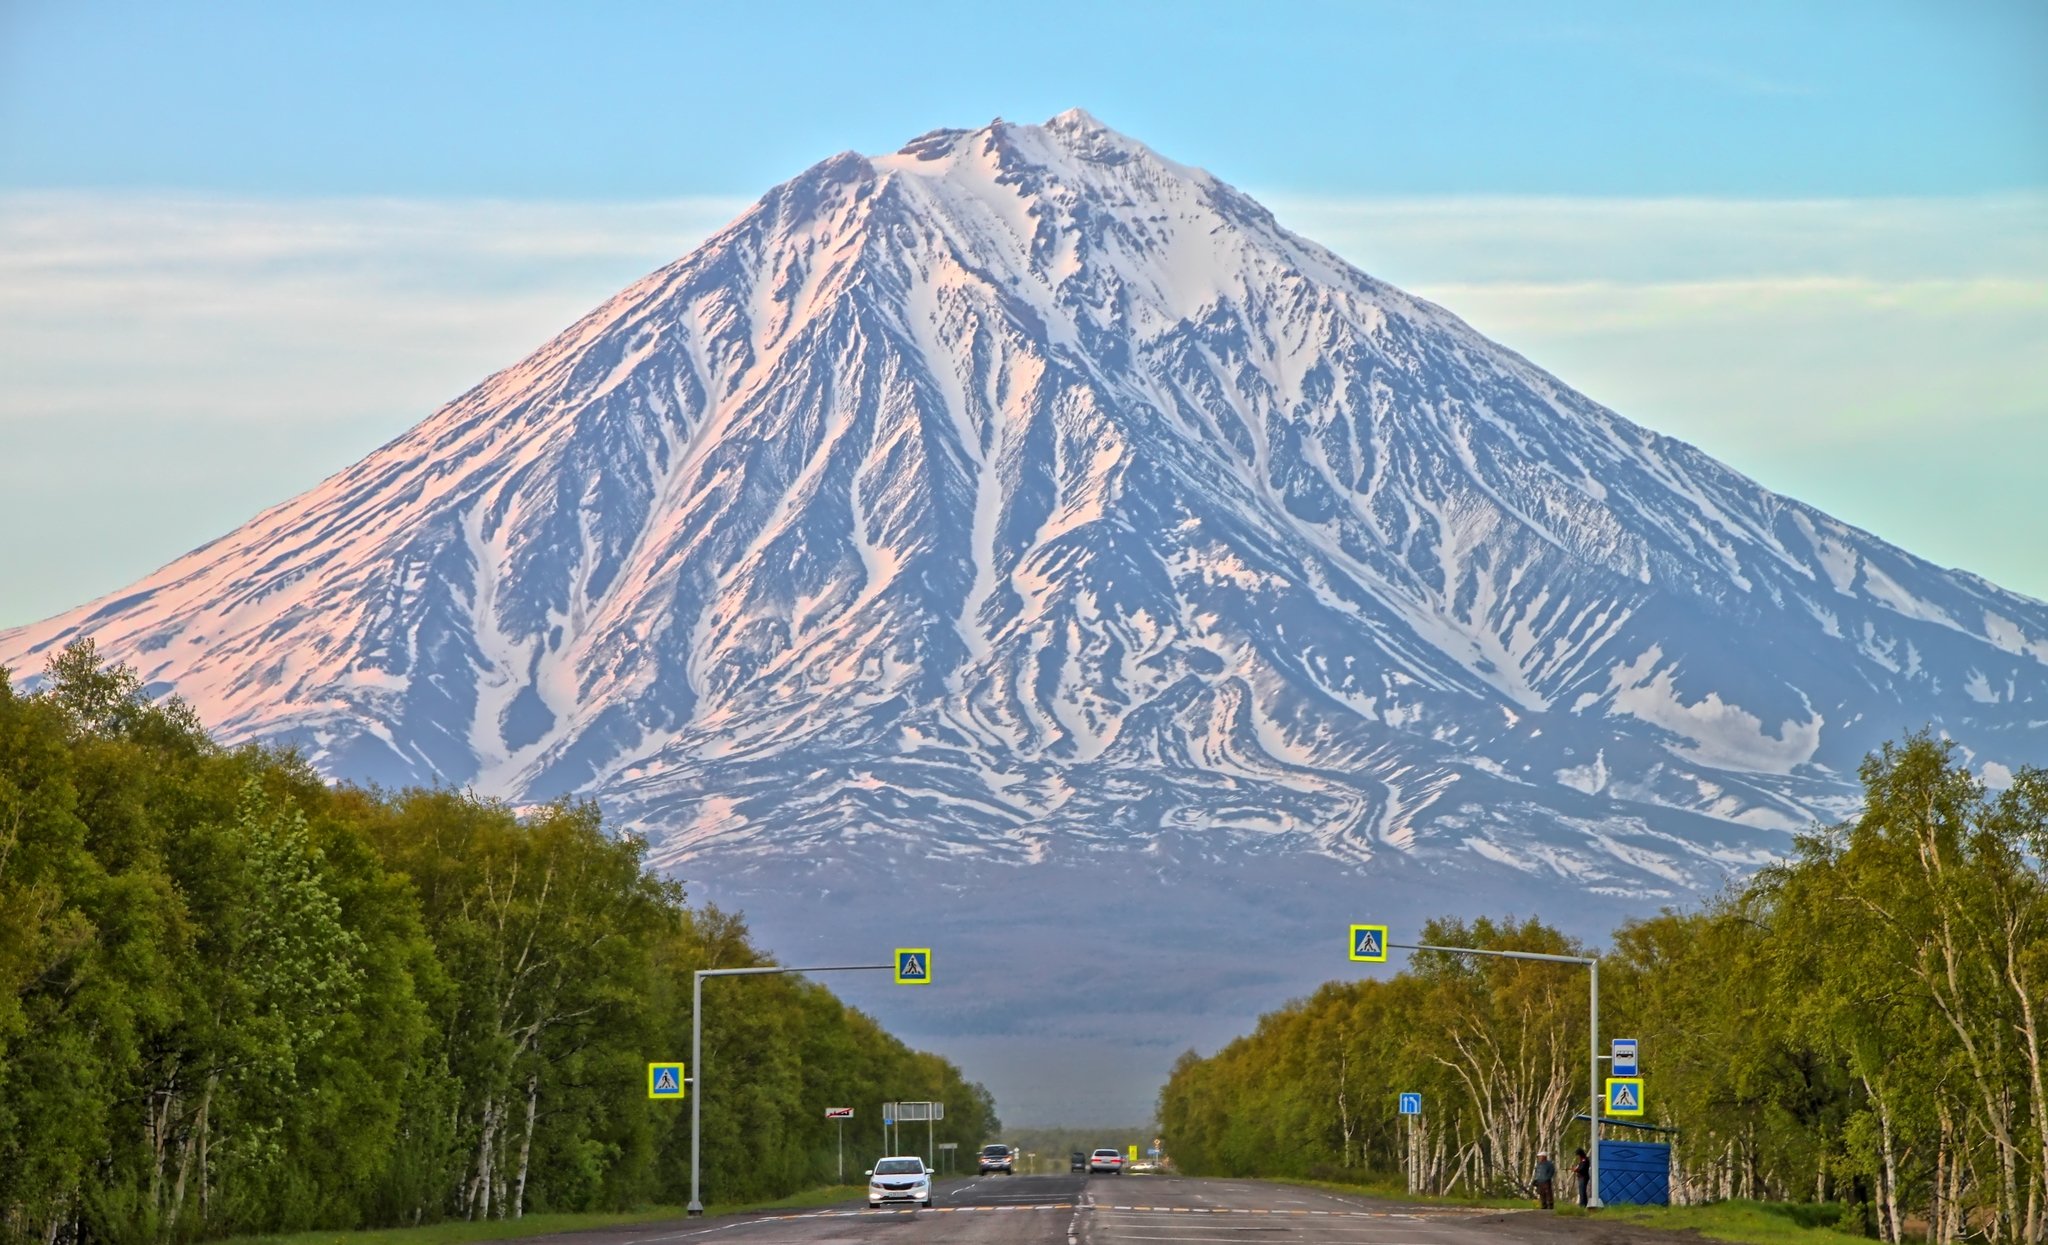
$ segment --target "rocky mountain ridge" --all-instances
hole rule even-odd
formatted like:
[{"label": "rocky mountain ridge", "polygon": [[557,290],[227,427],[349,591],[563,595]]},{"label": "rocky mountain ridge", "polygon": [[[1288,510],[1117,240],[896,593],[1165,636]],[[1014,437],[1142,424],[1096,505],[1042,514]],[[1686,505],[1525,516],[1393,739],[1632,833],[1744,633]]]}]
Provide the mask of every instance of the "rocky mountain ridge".
[{"label": "rocky mountain ridge", "polygon": [[224,737],[294,744],[327,774],[384,783],[462,783],[518,802],[592,794],[673,868],[797,858],[1034,864],[1114,852],[1213,860],[1303,852],[1370,870],[1388,859],[1611,895],[1683,897],[1782,850],[1787,833],[1843,810],[1860,756],[1879,741],[1928,724],[1957,738],[1988,778],[2040,756],[2048,717],[2048,606],[1916,558],[1607,410],[1440,309],[1361,273],[1227,185],[1071,111],[1043,124],[934,131],[885,156],[838,155],[774,189],[728,227],[354,466],[116,595],[0,637],[0,662],[25,677],[76,636],[188,699]]}]

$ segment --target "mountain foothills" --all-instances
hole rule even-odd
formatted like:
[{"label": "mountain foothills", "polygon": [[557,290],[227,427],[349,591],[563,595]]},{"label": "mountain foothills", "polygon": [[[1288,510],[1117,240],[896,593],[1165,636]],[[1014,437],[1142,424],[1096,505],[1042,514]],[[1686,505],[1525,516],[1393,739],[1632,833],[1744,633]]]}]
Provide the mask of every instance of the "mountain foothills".
[{"label": "mountain foothills", "polygon": [[[52,663],[40,692],[23,695],[0,675],[0,1242],[182,1242],[242,1233],[517,1217],[528,1212],[681,1204],[689,1190],[689,1120],[678,1103],[647,1101],[646,1060],[686,1057],[692,970],[763,963],[737,918],[698,906],[644,868],[640,842],[603,832],[590,805],[557,804],[520,819],[502,806],[442,791],[391,795],[325,784],[290,755],[213,744],[179,702],[148,698],[137,681],[78,646]],[[704,1193],[715,1204],[773,1195],[832,1180],[835,1138],[820,1109],[853,1104],[868,1121],[883,1096],[947,1101],[943,1138],[969,1146],[997,1128],[988,1094],[941,1058],[912,1050],[814,983],[768,977],[710,996],[704,1027]]]},{"label": "mountain foothills", "polygon": [[[1735,1198],[1812,1203],[1788,1209],[1806,1227],[1829,1223],[1886,1241],[2033,1243],[2048,1238],[2048,810],[2048,769],[2026,768],[1994,796],[1962,766],[1956,747],[1921,734],[1877,751],[1862,767],[1866,795],[1855,815],[1836,829],[1801,836],[1789,858],[1698,908],[1627,921],[1600,959],[1603,1033],[1638,1036],[1649,1134],[1613,1129],[1617,1140],[1669,1142],[1673,1201],[1683,1204]],[[1566,1155],[1586,1142],[1587,984],[1581,969],[1429,952],[1389,979],[1333,983],[1261,1019],[1256,1030],[1208,1057],[1182,1056],[1160,1097],[1160,1120],[1177,1164],[1193,1173],[1351,1178],[1407,1172],[1425,1191],[1526,1196],[1537,1151]],[[1443,918],[1423,926],[1423,943],[1577,955],[1588,949],[1544,923]],[[1425,1112],[1403,1120],[1389,1109],[1401,1091],[1421,1091]]]},{"label": "mountain foothills", "polygon": [[693,253],[649,276],[353,467],[116,595],[0,637],[0,662],[33,687],[51,656],[80,636],[183,698],[223,739],[293,745],[323,774],[391,785],[450,784],[525,803],[587,795],[650,842],[652,862],[887,853],[926,861],[1032,863],[1169,843],[1222,860],[1275,847],[1353,863],[1407,859],[1633,897],[1687,895],[1787,848],[1785,833],[1852,807],[1857,763],[1884,738],[1932,724],[1994,783],[2038,750],[2048,715],[2048,606],[1913,557],[1608,411],[1439,308],[1361,273],[1210,174],[1176,164],[1075,110],[1044,123],[935,131],[886,156],[836,155],[778,187]]}]

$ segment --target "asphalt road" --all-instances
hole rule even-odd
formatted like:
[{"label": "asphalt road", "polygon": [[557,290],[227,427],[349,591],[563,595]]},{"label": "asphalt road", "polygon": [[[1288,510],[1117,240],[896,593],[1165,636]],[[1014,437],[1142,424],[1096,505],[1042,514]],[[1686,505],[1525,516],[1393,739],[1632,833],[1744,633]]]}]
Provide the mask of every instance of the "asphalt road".
[{"label": "asphalt road", "polygon": [[1505,1242],[1551,1242],[1565,1224],[1553,1217],[1398,1204],[1274,1184],[1152,1176],[1068,1176],[966,1177],[940,1182],[931,1209],[842,1207],[681,1221],[549,1238],[528,1238],[529,1243],[551,1240],[568,1245],[743,1245],[1208,1245],[1225,1242],[1284,1242],[1288,1245],[1501,1245]]}]

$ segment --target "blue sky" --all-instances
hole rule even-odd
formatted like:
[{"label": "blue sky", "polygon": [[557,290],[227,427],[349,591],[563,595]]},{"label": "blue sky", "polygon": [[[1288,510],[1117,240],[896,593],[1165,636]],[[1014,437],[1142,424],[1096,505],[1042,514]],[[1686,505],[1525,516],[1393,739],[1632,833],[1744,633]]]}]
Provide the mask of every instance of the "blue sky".
[{"label": "blue sky", "polygon": [[178,187],[258,193],[642,198],[704,193],[751,194],[837,149],[888,150],[926,127],[1045,117],[1078,103],[1156,147],[1255,185],[1312,187],[1331,193],[1514,193],[1777,196],[1938,194],[2040,187],[2048,176],[2048,9],[2036,2],[1527,4],[1432,0],[1231,6],[1194,3],[875,4],[171,3],[16,0],[0,12],[0,175],[15,186]]},{"label": "blue sky", "polygon": [[2048,598],[2048,503],[2037,483],[2048,448],[2048,4],[2034,3],[1678,4],[1374,3],[1251,5],[127,4],[14,0],[0,5],[0,445],[0,530],[39,535],[0,543],[0,627],[32,620],[122,585],[349,463],[494,369],[515,361],[615,288],[688,248],[771,184],[838,150],[886,151],[928,128],[1043,118],[1076,104],[1176,159],[1208,167],[1370,271],[1436,299],[1600,401],[1927,557]]}]

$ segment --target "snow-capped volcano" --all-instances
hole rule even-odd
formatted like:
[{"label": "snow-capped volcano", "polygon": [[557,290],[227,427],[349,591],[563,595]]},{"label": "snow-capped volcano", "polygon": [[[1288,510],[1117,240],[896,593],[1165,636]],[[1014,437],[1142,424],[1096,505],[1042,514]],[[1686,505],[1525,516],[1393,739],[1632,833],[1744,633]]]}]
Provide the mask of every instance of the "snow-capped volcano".
[{"label": "snow-capped volcano", "polygon": [[55,648],[81,635],[191,703],[224,737],[294,743],[328,774],[390,783],[453,782],[516,800],[592,793],[672,864],[705,853],[821,856],[880,845],[899,856],[1037,862],[1093,849],[1162,846],[1218,857],[1267,848],[1501,868],[1597,889],[1680,893],[1761,858],[1851,790],[1857,760],[1878,741],[1929,723],[1959,740],[1987,773],[2042,757],[2048,714],[2048,606],[1924,562],[1615,415],[1436,307],[1362,274],[1208,173],[1175,164],[1076,110],[1041,125],[934,131],[887,156],[837,155],[780,186],[693,253],[641,281],[358,464],[116,595],[0,637],[0,663],[31,677]]}]

